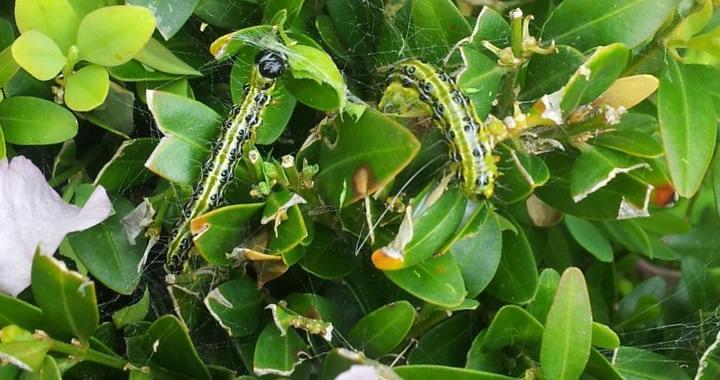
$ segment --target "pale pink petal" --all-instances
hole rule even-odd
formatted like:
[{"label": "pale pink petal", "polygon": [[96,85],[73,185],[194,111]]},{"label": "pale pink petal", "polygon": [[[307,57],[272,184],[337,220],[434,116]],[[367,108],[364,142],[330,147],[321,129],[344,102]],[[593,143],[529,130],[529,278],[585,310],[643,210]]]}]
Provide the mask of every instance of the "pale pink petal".
[{"label": "pale pink petal", "polygon": [[112,214],[112,205],[104,189],[100,186],[96,189],[82,208],[68,204],[50,187],[40,170],[29,160],[19,155],[10,161],[0,159],[0,292],[16,295],[30,284],[30,275],[33,255],[38,245],[44,254],[53,255],[67,233],[84,230],[99,223]]},{"label": "pale pink petal", "polygon": [[336,377],[335,380],[375,380],[379,379],[377,373],[373,367],[368,365],[352,365],[349,369],[343,372]]}]

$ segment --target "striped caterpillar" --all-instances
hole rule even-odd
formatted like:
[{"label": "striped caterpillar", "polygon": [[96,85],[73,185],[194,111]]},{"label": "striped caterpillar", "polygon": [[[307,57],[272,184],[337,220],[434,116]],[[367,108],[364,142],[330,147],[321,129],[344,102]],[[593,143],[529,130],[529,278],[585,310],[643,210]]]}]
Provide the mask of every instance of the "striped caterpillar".
[{"label": "striped caterpillar", "polygon": [[186,269],[189,254],[192,244],[192,235],[190,229],[191,220],[215,208],[221,204],[227,184],[232,181],[235,169],[243,154],[243,145],[254,133],[256,128],[262,123],[263,113],[270,103],[276,79],[287,69],[287,58],[284,54],[271,50],[263,50],[256,55],[249,81],[245,86],[243,100],[231,108],[229,116],[224,123],[220,135],[213,145],[209,159],[204,163],[199,181],[194,187],[192,195],[183,209],[182,217],[174,230],[167,249],[166,261],[168,273],[178,273]]},{"label": "striped caterpillar", "polygon": [[463,190],[469,195],[474,196],[481,195],[489,199],[493,194],[495,182],[497,176],[496,157],[492,155],[493,142],[492,137],[478,116],[471,102],[457,87],[454,81],[447,73],[430,65],[414,59],[410,59],[397,64],[388,78],[388,85],[379,104],[379,108],[385,112],[389,112],[394,108],[404,109],[423,108],[432,114],[434,124],[440,128],[450,145],[451,169],[462,182]]}]

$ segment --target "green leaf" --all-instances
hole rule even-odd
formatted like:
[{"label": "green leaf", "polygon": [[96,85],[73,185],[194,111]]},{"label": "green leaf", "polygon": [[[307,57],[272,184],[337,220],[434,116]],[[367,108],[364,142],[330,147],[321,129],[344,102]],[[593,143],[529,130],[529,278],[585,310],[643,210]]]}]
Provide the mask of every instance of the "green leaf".
[{"label": "green leaf", "polygon": [[7,83],[11,80],[20,69],[19,65],[16,62],[13,58],[12,53],[12,46],[9,46],[0,52],[0,87],[5,87]]},{"label": "green leaf", "polygon": [[[127,139],[134,129],[134,107],[135,97],[133,92],[127,90],[123,87],[113,82],[110,82],[109,92],[103,104],[89,113],[85,114],[89,121],[115,134]],[[133,182],[130,178],[127,182]]]},{"label": "green leaf", "polygon": [[529,313],[526,310],[514,305],[506,305],[498,310],[488,328],[482,345],[489,350],[498,350],[508,346],[518,345],[521,346],[534,346],[540,343],[543,336],[543,325]]},{"label": "green leaf", "polygon": [[377,357],[392,352],[405,338],[409,332],[415,319],[415,309],[408,301],[397,301],[383,306],[366,315],[354,325],[350,332],[349,339],[357,349],[361,350],[371,357]]},{"label": "green leaf", "polygon": [[17,0],[15,3],[15,21],[19,31],[23,34],[31,30],[39,32],[51,38],[60,49],[65,54],[73,43],[74,45],[80,19],[77,14],[67,0]]},{"label": "green leaf", "polygon": [[572,112],[580,106],[584,105],[594,100],[609,88],[622,73],[628,60],[629,54],[628,49],[623,45],[618,43],[610,45],[599,47],[570,78],[564,89],[564,94],[560,106],[563,117],[566,117]]},{"label": "green leaf", "polygon": [[14,60],[21,67],[36,78],[44,81],[52,79],[60,72],[67,62],[66,58],[59,48],[52,39],[37,31],[33,30],[29,30],[21,35],[13,44],[11,49]]},{"label": "green leaf", "polygon": [[638,47],[652,37],[676,8],[680,0],[669,0],[659,3],[654,0],[605,0],[601,1],[585,0],[566,0],[561,3],[552,14],[545,25],[542,36],[545,41],[554,40],[559,44],[571,45],[583,51],[599,45],[605,45],[617,42],[623,43],[630,48]]},{"label": "green leaf", "polygon": [[42,310],[35,306],[19,299],[5,294],[0,293],[0,328],[10,325],[16,325],[30,331],[41,328],[43,320],[43,314]]},{"label": "green leaf", "polygon": [[78,123],[74,115],[64,108],[50,101],[33,97],[19,96],[5,99],[0,103],[0,122],[6,142],[21,145],[43,145],[59,143],[73,138],[77,134]]},{"label": "green leaf", "polygon": [[492,103],[500,89],[501,80],[505,74],[505,70],[497,65],[495,61],[489,58],[473,46],[474,47],[462,47],[461,50],[465,67],[458,76],[456,80],[459,88],[470,100],[475,107],[476,111],[481,118],[485,118],[492,108]]},{"label": "green leaf", "polygon": [[131,325],[137,322],[144,320],[149,310],[150,304],[150,299],[148,289],[146,288],[141,299],[135,303],[127,306],[113,313],[112,318],[113,323],[118,330],[128,325]]},{"label": "green leaf", "polygon": [[574,201],[579,202],[606,186],[618,175],[640,169],[649,168],[648,164],[634,157],[628,156],[614,151],[599,147],[591,146],[585,146],[582,153],[573,165],[570,175],[570,191]]},{"label": "green leaf", "polygon": [[219,208],[199,216],[192,220],[190,228],[193,234],[193,241],[201,256],[209,263],[217,265],[228,265],[230,262],[227,256],[247,238],[247,233],[253,222],[264,203],[254,203],[252,204],[245,204],[233,205]]},{"label": "green leaf", "polygon": [[620,375],[617,370],[608,360],[604,355],[599,352],[595,348],[591,348],[590,355],[585,371],[586,373],[591,375],[598,379],[611,380],[624,380],[623,376]]},{"label": "green leaf", "polygon": [[597,322],[592,322],[592,345],[600,347],[606,349],[617,349],[620,345],[620,339],[616,333],[608,326]]},{"label": "green leaf", "polygon": [[[77,37],[77,43],[80,58],[102,66],[116,66],[127,62],[131,59],[144,47],[151,37],[155,27],[155,19],[153,15],[147,8],[135,6],[110,6],[98,9],[86,15],[80,24]],[[127,27],[132,24],[132,28]]]},{"label": "green leaf", "polygon": [[152,113],[158,128],[165,134],[146,164],[147,169],[170,181],[181,184],[193,184],[199,176],[200,168],[195,162],[204,162],[209,154],[209,144],[217,137],[222,121],[222,117],[210,108],[199,102],[188,98],[160,91],[148,91],[147,99],[149,108]]},{"label": "green leaf", "polygon": [[548,181],[550,176],[549,169],[541,158],[535,155],[525,153],[514,149],[504,144],[498,144],[495,149],[500,158],[498,166],[504,169],[502,175],[498,178],[496,188],[495,197],[499,202],[508,204],[521,201],[527,199],[533,192],[537,188],[542,186]]},{"label": "green leaf", "polygon": [[660,85],[658,93],[658,115],[670,173],[677,193],[684,197],[691,197],[698,191],[710,163],[716,143],[717,129],[716,112],[711,98],[707,92],[699,66],[685,65],[668,56],[666,69],[660,79]]},{"label": "green leaf", "polygon": [[222,36],[215,40],[210,47],[210,51],[217,60],[223,61],[233,57],[244,48],[251,45],[251,41],[258,41],[270,35],[273,35],[273,27],[269,25],[258,25],[238,30]]},{"label": "green leaf", "polygon": [[506,302],[518,304],[523,304],[531,301],[535,293],[538,283],[538,275],[532,249],[523,231],[519,229],[515,235],[510,231],[504,231],[502,236],[503,252],[497,272],[487,290],[496,297]]},{"label": "green leaf", "polygon": [[453,238],[447,243],[450,252],[456,259],[461,271],[467,292],[467,298],[474,298],[486,288],[494,276],[499,265],[502,251],[502,235],[498,221],[488,205],[484,203],[475,208]]},{"label": "green leaf", "polygon": [[229,3],[225,0],[200,0],[193,13],[204,21],[211,25],[229,29],[237,29],[247,24],[249,20],[247,20],[248,15],[259,15],[259,10],[257,6],[258,2],[254,0],[248,1],[234,1]]},{"label": "green leaf", "polygon": [[690,378],[680,367],[677,362],[659,354],[633,347],[620,347],[614,356],[615,367],[626,380],[651,380],[670,379],[685,380]]},{"label": "green leaf", "polygon": [[260,334],[256,343],[253,364],[253,371],[256,375],[261,376],[265,375],[290,376],[302,360],[299,354],[306,348],[306,344],[294,329],[287,330],[286,334],[282,335],[279,329],[271,323],[266,326]]},{"label": "green leaf", "polygon": [[14,25],[8,20],[3,17],[0,21],[0,50],[3,50],[11,45],[16,38]]},{"label": "green leaf", "polygon": [[527,307],[527,311],[541,323],[544,324],[556,293],[557,288],[560,280],[560,274],[555,270],[551,268],[544,268],[540,274],[537,291],[533,300]]},{"label": "green leaf", "polygon": [[457,42],[471,34],[471,27],[451,0],[412,0],[411,7],[411,16],[414,33],[410,34],[409,42],[416,50],[412,53],[426,62],[438,63]]},{"label": "green leaf", "polygon": [[148,9],[152,11],[157,21],[157,29],[166,41],[171,39],[181,28],[189,18],[200,1],[201,0],[192,0],[179,2],[171,0],[128,0],[127,4],[147,7]]},{"label": "green leaf", "polygon": [[148,346],[144,348],[150,355],[149,366],[152,374],[159,378],[191,380],[210,380],[209,372],[198,355],[188,334],[187,329],[177,318],[171,315],[164,315],[156,320],[148,329],[146,333]]},{"label": "green leaf", "polygon": [[96,65],[88,65],[70,75],[67,79],[64,97],[66,105],[72,110],[83,112],[89,111],[103,104],[108,94],[110,84],[108,72],[104,67]]},{"label": "green leaf", "polygon": [[110,67],[108,69],[111,76],[118,81],[130,82],[161,81],[167,81],[177,79],[177,75],[156,71],[144,66],[143,64],[135,60],[131,60],[118,66]]},{"label": "green leaf", "polygon": [[573,267],[566,269],[562,276],[552,305],[548,314],[540,350],[540,362],[546,377],[556,379],[575,379],[579,378],[588,360],[590,353],[592,334],[592,316],[587,288],[583,274],[579,269]]},{"label": "green leaf", "polygon": [[468,369],[434,365],[404,365],[406,366],[395,367],[394,371],[404,379],[411,380],[433,380],[442,379],[465,380],[509,380],[514,378],[498,374],[487,372]]},{"label": "green leaf", "polygon": [[320,225],[315,226],[315,234],[312,243],[306,247],[306,251],[299,263],[304,270],[315,275],[323,279],[333,279],[343,277],[349,274],[357,268],[359,263],[358,257],[353,254],[353,248],[349,246],[343,238],[334,231]]},{"label": "green leaf", "polygon": [[[357,121],[350,117],[337,118],[331,126],[327,127],[336,129],[337,134],[329,146],[327,141],[321,142],[319,158],[320,172],[315,176],[316,187],[327,203],[346,206],[371,194],[387,185],[411,160],[419,150],[420,144],[413,134],[392,119],[372,109],[367,109]],[[393,141],[393,145],[388,145],[387,141]]]},{"label": "green leaf", "polygon": [[133,293],[139,282],[142,272],[141,264],[147,243],[147,239],[144,234],[138,235],[133,243],[129,240],[123,218],[135,209],[130,202],[123,198],[116,198],[113,203],[115,213],[102,223],[86,230],[69,235],[67,239],[74,252],[93,277],[117,293],[129,295]]},{"label": "green leaf", "polygon": [[32,340],[28,341],[19,341],[0,344],[0,359],[8,362],[26,371],[36,371],[40,369],[43,364],[50,347],[50,342],[45,340]]},{"label": "green leaf", "polygon": [[196,76],[202,76],[202,74],[176,56],[174,53],[154,38],[150,38],[145,47],[136,54],[134,58],[145,65],[154,69],[170,74]]},{"label": "green leaf", "polygon": [[651,158],[660,157],[664,153],[664,149],[662,145],[652,138],[648,138],[647,134],[638,131],[624,130],[618,130],[607,133],[603,133],[594,140],[594,144],[607,148],[635,156]]},{"label": "green leaf", "polygon": [[288,58],[290,73],[283,76],[283,82],[292,95],[302,103],[322,111],[344,110],[346,85],[340,72],[328,54],[313,47],[302,45],[294,45],[289,47]]},{"label": "green leaf", "polygon": [[462,275],[453,255],[446,254],[439,257],[433,257],[414,266],[396,271],[385,271],[384,274],[394,283],[409,293],[427,302],[443,307],[451,308],[462,303],[467,293],[464,287]]},{"label": "green leaf", "polygon": [[584,219],[579,218],[569,215],[565,215],[565,224],[573,237],[580,245],[599,260],[605,262],[613,262],[613,251],[607,239],[592,223]]},{"label": "green leaf", "polygon": [[461,312],[440,323],[421,336],[416,346],[410,353],[407,360],[407,364],[427,364],[457,366],[463,366],[465,359],[465,354],[471,346],[472,340],[472,333],[475,320],[474,313],[470,312]]},{"label": "green leaf", "polygon": [[61,262],[51,257],[36,252],[33,262],[31,279],[33,294],[37,303],[44,312],[47,325],[60,334],[73,336],[86,343],[99,325],[99,315],[95,293],[95,286],[93,282],[79,273],[70,270]]},{"label": "green leaf", "polygon": [[255,333],[258,329],[262,312],[261,295],[255,283],[247,277],[242,277],[224,283],[214,289],[205,297],[204,302],[205,306],[213,317],[227,332],[230,337],[242,337]]},{"label": "green leaf", "polygon": [[33,372],[26,372],[21,375],[20,380],[62,380],[62,376],[60,370],[56,361],[52,356],[46,355],[41,367],[37,370]]},{"label": "green leaf", "polygon": [[485,338],[486,330],[483,330],[476,335],[470,349],[467,353],[467,360],[465,368],[469,369],[485,371],[496,373],[503,372],[503,362],[505,358],[502,351],[496,351],[486,350],[483,344]]},{"label": "green leaf", "polygon": [[557,46],[557,53],[548,55],[533,55],[528,66],[525,83],[520,98],[522,100],[532,100],[537,99],[547,94],[551,94],[561,89],[567,82],[585,60],[585,56],[581,52],[570,46],[562,45]]},{"label": "green leaf", "polygon": [[113,157],[101,168],[96,177],[94,184],[103,186],[108,191],[122,193],[136,186],[145,182],[150,176],[149,171],[145,168],[144,164],[157,144],[157,140],[153,138],[140,138],[124,141],[120,146]]},{"label": "green leaf", "polygon": [[299,205],[295,205],[287,209],[287,219],[283,221],[277,228],[272,231],[268,242],[267,249],[270,254],[280,255],[284,255],[300,244],[308,235],[308,230],[305,222],[305,218],[300,209]]}]

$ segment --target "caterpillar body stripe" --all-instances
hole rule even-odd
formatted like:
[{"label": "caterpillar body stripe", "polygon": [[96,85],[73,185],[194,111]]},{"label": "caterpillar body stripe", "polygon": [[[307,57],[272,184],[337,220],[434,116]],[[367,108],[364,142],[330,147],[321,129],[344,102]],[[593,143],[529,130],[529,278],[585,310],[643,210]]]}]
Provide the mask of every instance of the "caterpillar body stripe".
[{"label": "caterpillar body stripe", "polygon": [[182,217],[172,234],[167,250],[166,260],[168,273],[178,273],[186,269],[189,253],[192,246],[192,235],[190,229],[191,220],[217,207],[222,203],[225,189],[228,183],[232,181],[235,169],[243,154],[243,145],[254,134],[257,127],[262,123],[263,113],[271,101],[276,78],[284,72],[287,66],[287,57],[280,53],[270,50],[264,50],[257,54],[250,76],[249,83],[245,86],[243,100],[231,108],[229,116],[224,123],[220,135],[213,145],[209,159],[204,163],[199,181],[194,187],[192,195],[182,211]]},{"label": "caterpillar body stripe", "polygon": [[491,135],[482,122],[469,99],[460,91],[451,76],[439,69],[415,59],[410,59],[397,64],[388,78],[388,85],[379,104],[379,108],[385,112],[392,111],[392,108],[428,108],[432,114],[434,124],[441,129],[450,146],[451,167],[462,181],[464,191],[471,195],[481,195],[488,198],[492,196],[497,175],[496,158],[492,153],[493,143]]}]

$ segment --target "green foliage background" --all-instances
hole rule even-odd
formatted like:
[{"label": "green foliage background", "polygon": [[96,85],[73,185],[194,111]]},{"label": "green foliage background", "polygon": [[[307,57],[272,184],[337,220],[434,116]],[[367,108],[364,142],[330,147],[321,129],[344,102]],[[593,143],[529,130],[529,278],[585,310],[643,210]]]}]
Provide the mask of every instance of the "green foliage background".
[{"label": "green foliage background", "polygon": [[[332,379],[355,364],[371,366],[379,378],[434,379],[716,379],[720,374],[720,234],[720,156],[716,154],[720,91],[720,8],[710,0],[538,0],[516,1],[384,0],[104,0],[17,0],[0,3],[0,157],[27,156],[40,166],[63,198],[80,205],[95,186],[103,186],[112,196],[115,214],[97,227],[67,236],[55,257],[35,256],[31,287],[16,298],[0,294],[0,379],[244,379],[255,378]],[[448,162],[446,143],[421,108],[397,115],[376,110],[391,65],[405,58],[416,58],[447,70],[487,124],[535,123],[496,146],[500,175],[495,196],[487,200],[465,195],[452,182],[436,201],[412,215],[413,238],[405,248],[405,262],[399,270],[379,270],[370,256],[398,236],[407,205],[416,208],[432,196]],[[264,48],[278,49],[289,57],[289,70],[280,79],[269,111],[236,172],[223,206],[199,218],[209,229],[194,239],[198,254],[189,272],[166,277],[163,249],[231,105],[240,101],[257,51]],[[141,214],[143,232],[130,240],[123,222]],[[525,31],[516,7],[534,18]],[[559,101],[552,108],[546,95],[555,93]],[[543,113],[561,111],[559,123]]]}]

